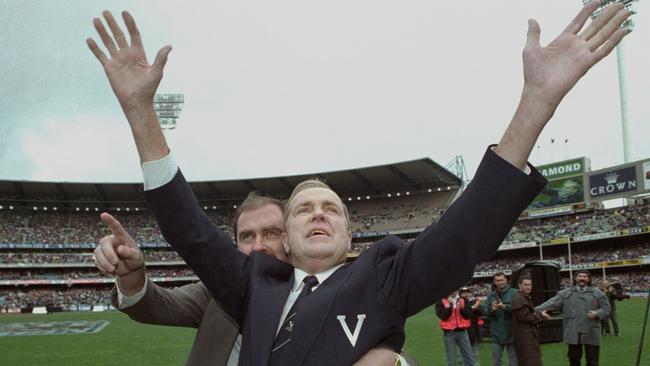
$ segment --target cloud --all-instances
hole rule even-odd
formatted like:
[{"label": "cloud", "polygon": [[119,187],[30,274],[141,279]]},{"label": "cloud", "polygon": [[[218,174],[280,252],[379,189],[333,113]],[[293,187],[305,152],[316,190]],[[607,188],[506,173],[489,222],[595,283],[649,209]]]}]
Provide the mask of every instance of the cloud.
[{"label": "cloud", "polygon": [[30,179],[40,181],[86,181],[99,182],[110,181],[137,182],[142,180],[139,165],[138,155],[126,123],[116,123],[119,119],[103,116],[80,115],[66,121],[59,118],[51,118],[43,122],[39,128],[29,130],[22,138],[22,144],[28,159],[34,163],[34,170]]}]

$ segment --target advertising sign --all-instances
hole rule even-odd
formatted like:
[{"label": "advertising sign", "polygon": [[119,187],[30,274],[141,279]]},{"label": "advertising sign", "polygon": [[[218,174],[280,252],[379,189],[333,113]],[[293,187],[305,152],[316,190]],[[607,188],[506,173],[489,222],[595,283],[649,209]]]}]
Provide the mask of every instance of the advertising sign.
[{"label": "advertising sign", "polygon": [[583,157],[575,159],[567,160],[545,165],[538,166],[538,169],[544,177],[546,177],[549,181],[561,178],[581,175],[585,172],[586,168],[586,159]]},{"label": "advertising sign", "polygon": [[539,195],[535,198],[527,210],[529,211],[536,209],[558,206],[563,206],[570,205],[575,203],[584,202],[583,175],[555,180],[549,182]]},{"label": "advertising sign", "polygon": [[638,189],[636,174],[636,165],[595,174],[589,176],[589,194],[591,198],[599,198],[613,196],[625,193],[633,192]]}]

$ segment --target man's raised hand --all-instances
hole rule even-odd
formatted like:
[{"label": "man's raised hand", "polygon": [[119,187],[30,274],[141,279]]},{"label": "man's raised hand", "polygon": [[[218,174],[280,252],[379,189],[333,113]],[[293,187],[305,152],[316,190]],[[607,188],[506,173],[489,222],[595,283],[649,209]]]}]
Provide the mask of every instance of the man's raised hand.
[{"label": "man's raised hand", "polygon": [[108,213],[101,213],[101,220],[108,226],[112,234],[104,237],[100,240],[94,254],[96,266],[104,273],[111,273],[120,276],[124,276],[137,271],[142,273],[144,269],[144,257],[137,245],[116,219]]},{"label": "man's raised hand", "polygon": [[525,87],[525,92],[531,92],[542,102],[556,107],[562,99],[585,73],[614,49],[624,36],[626,31],[621,26],[631,13],[620,3],[615,3],[604,9],[602,13],[585,28],[584,27],[591,14],[599,7],[601,1],[593,0],[584,6],[578,14],[558,37],[545,47],[540,47],[540,25],[533,19],[529,20],[529,25],[526,45],[523,52]]},{"label": "man's raised hand", "polygon": [[163,70],[172,46],[166,46],[160,49],[153,64],[148,63],[140,34],[133,18],[127,11],[121,12],[128,31],[131,43],[130,46],[123,32],[110,12],[104,11],[103,16],[111,31],[112,38],[99,17],[93,20],[95,28],[108,52],[108,57],[92,38],[87,38],[87,45],[102,65],[107,75],[112,88],[126,114],[133,109],[145,108],[153,103],[153,98],[163,75]]}]

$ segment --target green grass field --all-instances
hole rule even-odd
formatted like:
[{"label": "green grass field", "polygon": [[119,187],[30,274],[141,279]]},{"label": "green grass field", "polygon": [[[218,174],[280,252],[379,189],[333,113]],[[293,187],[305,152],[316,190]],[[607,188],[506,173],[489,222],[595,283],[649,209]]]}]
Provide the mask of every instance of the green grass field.
[{"label": "green grass field", "polygon": [[[97,334],[22,336],[0,337],[0,366],[16,365],[24,366],[35,365],[64,365],[68,366],[87,365],[181,365],[191,345],[194,333],[193,329],[162,327],[136,324],[119,312],[91,313],[78,312],[49,315],[0,315],[0,323],[15,322],[38,322],[84,320],[107,320],[111,323]],[[620,304],[619,313],[621,329],[624,334],[620,337],[604,337],[601,349],[601,365],[625,366],[634,364],[637,346],[641,330],[642,318],[645,302],[637,298]],[[433,310],[429,308],[409,319],[407,326],[407,339],[406,350],[417,358],[422,365],[443,365],[445,358],[441,336]],[[561,344],[547,344],[542,346],[545,365],[565,365],[565,346]],[[481,347],[481,364],[492,365],[489,344],[485,343]],[[645,350],[641,365],[650,365],[650,334],[647,334],[644,346]]]}]

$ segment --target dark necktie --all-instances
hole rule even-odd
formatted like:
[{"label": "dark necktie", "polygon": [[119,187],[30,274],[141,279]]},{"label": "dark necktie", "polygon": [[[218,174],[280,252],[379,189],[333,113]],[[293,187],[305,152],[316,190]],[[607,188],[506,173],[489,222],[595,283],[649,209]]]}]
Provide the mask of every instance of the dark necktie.
[{"label": "dark necktie", "polygon": [[291,342],[292,335],[295,325],[295,316],[298,309],[299,305],[303,298],[307,296],[312,292],[312,288],[318,284],[318,280],[314,275],[303,278],[304,287],[289,311],[275,339],[273,346],[269,366],[280,366],[285,365],[290,356],[288,344]]}]

